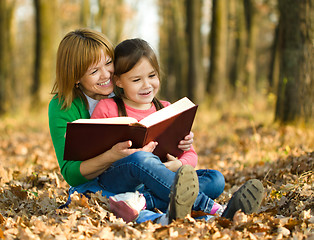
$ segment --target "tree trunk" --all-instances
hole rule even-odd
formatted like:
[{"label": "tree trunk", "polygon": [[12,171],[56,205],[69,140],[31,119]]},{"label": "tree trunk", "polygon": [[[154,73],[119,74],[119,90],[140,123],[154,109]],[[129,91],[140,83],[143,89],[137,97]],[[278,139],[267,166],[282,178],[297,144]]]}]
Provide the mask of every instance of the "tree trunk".
[{"label": "tree trunk", "polygon": [[255,0],[244,0],[245,11],[247,30],[247,53],[245,67],[245,81],[246,93],[247,97],[250,97],[255,95],[256,91],[256,46],[258,34],[257,16],[257,10]]},{"label": "tree trunk", "polygon": [[122,41],[123,33],[123,28],[128,17],[127,14],[123,0],[98,0],[99,12],[97,22],[97,26],[98,24],[101,26],[101,30],[109,39],[115,45]]},{"label": "tree trunk", "polygon": [[228,51],[227,58],[228,74],[228,78],[230,81],[230,86],[233,88],[230,90],[234,91],[235,87],[235,77],[234,79],[236,68],[235,70],[236,64],[237,42],[239,33],[237,30],[237,5],[239,5],[236,0],[229,0],[228,3],[228,19],[227,23],[228,28],[227,47],[227,53]]},{"label": "tree trunk", "polygon": [[166,0],[159,0],[160,25],[159,30],[159,45],[160,63],[164,79],[162,81],[160,95],[170,101],[175,101],[183,96],[187,96],[187,83],[188,79],[187,74],[187,63],[186,38],[185,33],[185,21],[186,23],[184,12],[185,6],[181,0],[168,1]]},{"label": "tree trunk", "polygon": [[203,99],[205,91],[204,86],[203,68],[202,43],[201,30],[202,8],[202,0],[186,0],[186,9],[187,15],[186,22],[187,26],[186,28],[186,32],[188,47],[187,46],[188,52],[188,87],[187,96],[195,102],[199,102]]},{"label": "tree trunk", "polygon": [[278,94],[275,119],[283,123],[309,122],[313,123],[314,111],[314,100],[313,61],[314,52],[313,49],[314,26],[313,25],[314,11],[313,0],[307,0],[298,1],[288,0],[280,0],[279,3],[280,16],[282,25],[282,48]]},{"label": "tree trunk", "polygon": [[14,95],[14,69],[14,65],[13,58],[14,60],[13,52],[14,44],[13,27],[12,25],[14,13],[15,1],[11,0],[2,0],[0,3],[0,56],[0,115],[10,112],[15,98]]},{"label": "tree trunk", "polygon": [[90,21],[91,16],[90,1],[88,0],[80,0],[82,1],[81,6],[80,23],[81,26],[86,27],[90,27],[91,25],[91,21]]},{"label": "tree trunk", "polygon": [[212,28],[210,42],[211,53],[210,60],[210,66],[208,86],[207,87],[209,92],[215,103],[219,104],[223,103],[228,95],[229,88],[227,78],[227,67],[226,69],[227,61],[227,4],[227,0],[221,0],[217,1],[213,1],[213,13]]},{"label": "tree trunk", "polygon": [[32,85],[31,92],[33,101],[32,105],[34,108],[39,106],[48,99],[50,90],[55,76],[55,64],[56,42],[56,38],[58,18],[56,15],[57,5],[57,1],[35,0],[34,1],[36,15],[35,18],[36,25],[35,52],[35,62],[34,77],[34,81]]},{"label": "tree trunk", "polygon": [[237,23],[236,27],[238,34],[238,36],[236,40],[235,55],[236,56],[235,65],[234,75],[233,80],[234,78],[235,96],[236,98],[241,99],[243,98],[245,90],[245,73],[244,69],[245,69],[246,47],[247,34],[245,26],[244,4],[243,3],[237,4]]}]

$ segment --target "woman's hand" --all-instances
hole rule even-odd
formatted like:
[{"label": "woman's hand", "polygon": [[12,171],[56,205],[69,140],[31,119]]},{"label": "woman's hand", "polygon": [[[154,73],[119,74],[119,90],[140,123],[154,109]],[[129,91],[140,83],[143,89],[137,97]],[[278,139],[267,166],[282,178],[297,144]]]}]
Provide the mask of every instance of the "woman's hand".
[{"label": "woman's hand", "polygon": [[130,141],[124,141],[126,142],[121,142],[114,145],[111,149],[112,153],[115,157],[114,158],[120,159],[128,156],[134,153],[135,152],[140,151],[153,152],[156,147],[158,144],[157,142],[153,142],[153,141],[149,143],[142,148],[131,148],[132,144],[132,142]]},{"label": "woman's hand", "polygon": [[165,166],[170,170],[174,172],[175,172],[182,166],[182,162],[175,157],[169,154],[167,154],[167,162],[164,163]]},{"label": "woman's hand", "polygon": [[194,135],[193,132],[190,132],[190,134],[186,136],[185,137],[184,139],[179,142],[178,148],[184,151],[186,151],[190,150],[191,146],[192,146],[193,140]]}]

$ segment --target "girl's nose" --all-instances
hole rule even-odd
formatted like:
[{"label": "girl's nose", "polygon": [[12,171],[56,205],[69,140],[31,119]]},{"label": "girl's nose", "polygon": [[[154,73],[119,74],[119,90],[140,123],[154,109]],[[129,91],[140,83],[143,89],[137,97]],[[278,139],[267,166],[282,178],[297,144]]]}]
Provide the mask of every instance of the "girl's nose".
[{"label": "girl's nose", "polygon": [[145,88],[150,87],[150,82],[146,79],[144,79],[143,82],[143,87]]}]

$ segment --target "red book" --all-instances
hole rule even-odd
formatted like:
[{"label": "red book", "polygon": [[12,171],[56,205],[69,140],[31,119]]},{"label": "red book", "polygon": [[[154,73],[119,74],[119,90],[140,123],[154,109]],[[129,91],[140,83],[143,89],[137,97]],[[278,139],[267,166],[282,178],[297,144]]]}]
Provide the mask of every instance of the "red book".
[{"label": "red book", "polygon": [[159,143],[153,153],[160,157],[161,160],[166,160],[166,154],[168,153],[174,156],[178,156],[183,153],[178,147],[179,141],[183,139],[191,130],[198,106],[185,97],[180,100],[150,115],[138,122],[136,119],[129,117],[123,117],[96,119],[80,119],[67,124],[64,157],[65,160],[75,160],[82,161],[96,156],[110,149],[114,145],[119,142],[130,140],[132,141],[132,148],[140,148],[152,141],[156,141]]}]

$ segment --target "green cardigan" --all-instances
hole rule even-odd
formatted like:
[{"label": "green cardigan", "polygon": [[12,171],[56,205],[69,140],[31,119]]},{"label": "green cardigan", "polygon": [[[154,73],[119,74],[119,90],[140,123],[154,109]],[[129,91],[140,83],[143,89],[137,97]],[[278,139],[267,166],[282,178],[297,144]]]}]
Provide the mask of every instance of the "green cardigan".
[{"label": "green cardigan", "polygon": [[72,161],[63,159],[65,143],[65,137],[67,122],[71,122],[78,119],[86,119],[91,117],[84,101],[79,98],[74,99],[72,103],[70,108],[65,110],[61,109],[62,103],[61,104],[56,96],[50,101],[48,112],[50,132],[55,151],[58,161],[61,172],[66,182],[70,185],[74,187],[90,181],[81,175],[80,168],[81,161]]}]

